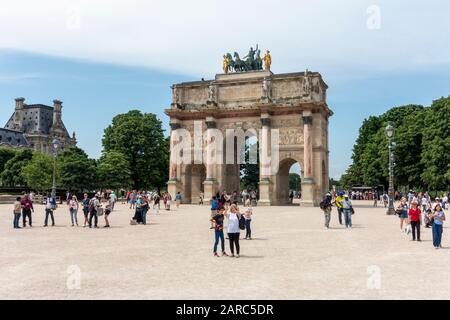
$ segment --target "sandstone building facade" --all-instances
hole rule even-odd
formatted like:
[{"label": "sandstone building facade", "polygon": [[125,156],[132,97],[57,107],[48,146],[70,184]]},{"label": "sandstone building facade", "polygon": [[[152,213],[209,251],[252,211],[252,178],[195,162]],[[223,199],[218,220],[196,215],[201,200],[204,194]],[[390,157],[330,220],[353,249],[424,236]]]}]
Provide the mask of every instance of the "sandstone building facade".
[{"label": "sandstone building facade", "polygon": [[[333,113],[326,104],[326,91],[328,87],[318,72],[306,72],[275,74],[269,71],[254,71],[241,73],[219,74],[212,80],[181,83],[173,85],[173,97],[171,107],[165,111],[170,118],[171,130],[171,153],[169,191],[173,195],[180,191],[186,203],[197,203],[200,192],[204,192],[205,200],[209,200],[215,192],[225,190],[229,192],[239,190],[240,173],[239,164],[231,164],[225,160],[230,149],[224,146],[222,152],[218,153],[217,144],[227,143],[217,140],[217,133],[227,136],[227,129],[241,129],[246,132],[257,132],[259,146],[260,160],[264,155],[269,154],[268,162],[263,160],[260,165],[259,200],[258,205],[279,205],[287,203],[289,198],[289,171],[293,163],[299,162],[301,168],[302,206],[317,206],[324,194],[328,191],[329,176],[328,122]],[[194,141],[194,127],[200,124],[203,134],[201,144],[196,147],[206,154],[203,162],[182,163],[178,160],[184,156],[176,146],[182,142],[176,132],[185,129]],[[279,138],[277,147],[272,145],[275,132]],[[277,171],[264,170],[273,165],[276,160]],[[193,156],[196,151],[194,146],[190,151]],[[275,150],[279,156],[273,157]]]}]

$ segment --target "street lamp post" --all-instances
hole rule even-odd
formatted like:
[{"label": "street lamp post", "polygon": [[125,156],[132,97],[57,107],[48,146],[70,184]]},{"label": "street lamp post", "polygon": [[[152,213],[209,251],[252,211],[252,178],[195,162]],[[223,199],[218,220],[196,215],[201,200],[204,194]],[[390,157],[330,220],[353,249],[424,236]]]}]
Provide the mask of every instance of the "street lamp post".
[{"label": "street lamp post", "polygon": [[59,140],[55,138],[52,142],[54,150],[53,155],[53,176],[52,195],[51,193],[52,198],[56,200],[56,161],[58,150],[58,148],[60,144]]},{"label": "street lamp post", "polygon": [[394,184],[394,159],[393,148],[395,144],[393,141],[394,133],[394,128],[391,123],[392,122],[388,122],[388,124],[385,130],[386,131],[386,135],[388,139],[389,157],[389,187],[388,191],[389,195],[389,205],[387,213],[387,215],[395,215],[394,202],[394,191],[395,193]]}]

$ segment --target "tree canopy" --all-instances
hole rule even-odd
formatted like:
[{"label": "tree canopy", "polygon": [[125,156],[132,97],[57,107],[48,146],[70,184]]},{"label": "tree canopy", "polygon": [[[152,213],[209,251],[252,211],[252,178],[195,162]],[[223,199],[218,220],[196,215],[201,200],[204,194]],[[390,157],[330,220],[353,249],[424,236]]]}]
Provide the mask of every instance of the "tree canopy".
[{"label": "tree canopy", "polygon": [[118,115],[114,117],[111,125],[105,129],[103,140],[104,153],[106,154],[112,151],[116,151],[121,153],[127,158],[131,172],[132,187],[136,189],[157,188],[164,186],[168,179],[169,147],[167,141],[164,137],[164,132],[161,121],[154,114],[148,113],[143,113],[137,110],[132,110],[126,113]]},{"label": "tree canopy", "polygon": [[28,161],[26,165],[21,169],[21,175],[27,186],[37,191],[45,191],[51,188],[53,183],[53,162],[51,156],[40,152],[35,152],[32,157],[31,161]]},{"label": "tree canopy", "polygon": [[385,185],[386,189],[388,185],[388,140],[385,133],[385,128],[388,122],[392,122],[395,129],[394,140],[396,144],[394,149],[395,161],[395,179],[396,187],[407,189],[438,190],[447,190],[450,184],[449,173],[450,156],[448,151],[450,147],[450,97],[435,100],[429,108],[418,105],[409,105],[393,108],[380,116],[371,116],[364,121],[359,131],[359,135],[353,148],[352,163],[345,173],[341,178],[341,184],[347,188],[354,184],[363,184],[369,186]]},{"label": "tree canopy", "polygon": [[117,151],[111,151],[104,154],[100,160],[98,165],[98,169],[99,181],[102,186],[106,188],[114,189],[125,188],[129,187],[132,182],[131,179],[131,174],[132,174],[129,163],[127,157],[123,154]]},{"label": "tree canopy", "polygon": [[3,186],[13,187],[16,186],[26,186],[26,183],[22,175],[22,170],[31,160],[33,156],[33,152],[28,149],[25,149],[16,151],[14,156],[7,161],[4,166],[4,169],[0,176],[1,181]]},{"label": "tree canopy", "polygon": [[71,191],[75,191],[79,192],[92,190],[98,188],[98,182],[96,168],[96,161],[93,159],[89,159],[87,154],[81,149],[77,147],[73,147],[66,150],[58,156],[57,162],[58,164],[59,178],[57,182],[58,186],[66,188]]}]

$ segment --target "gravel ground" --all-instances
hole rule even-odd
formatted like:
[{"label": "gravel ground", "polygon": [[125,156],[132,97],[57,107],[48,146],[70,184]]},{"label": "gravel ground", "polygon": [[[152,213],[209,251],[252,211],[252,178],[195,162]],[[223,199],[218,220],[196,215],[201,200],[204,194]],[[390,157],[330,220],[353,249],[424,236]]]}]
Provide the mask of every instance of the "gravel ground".
[{"label": "gravel ground", "polygon": [[[56,227],[43,228],[44,208],[37,205],[33,228],[12,230],[12,205],[0,205],[0,299],[226,299],[450,299],[450,242],[445,228],[443,238],[443,250],[434,250],[431,240],[431,229],[423,229],[422,243],[413,242],[400,232],[397,218],[385,215],[385,208],[371,208],[369,202],[357,202],[353,229],[347,230],[338,224],[336,210],[332,216],[332,229],[326,231],[323,226],[323,213],[317,208],[283,207],[267,207],[255,208],[252,241],[241,240],[241,258],[214,258],[212,254],[213,233],[209,228],[209,212],[207,207],[183,205],[179,210],[161,211],[159,215],[150,214],[150,225],[129,225],[132,212],[122,204],[110,216],[112,229],[71,227],[68,209],[65,205],[56,211]],[[82,212],[77,216],[82,222]],[[100,227],[105,224],[100,217]]]}]

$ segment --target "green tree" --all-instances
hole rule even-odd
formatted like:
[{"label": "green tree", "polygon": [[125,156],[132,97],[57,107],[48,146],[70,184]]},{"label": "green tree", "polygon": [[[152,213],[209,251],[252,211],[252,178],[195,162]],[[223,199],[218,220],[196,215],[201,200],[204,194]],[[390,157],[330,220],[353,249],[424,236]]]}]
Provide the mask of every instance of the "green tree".
[{"label": "green tree", "polygon": [[0,174],[3,172],[6,162],[15,156],[16,153],[14,149],[8,148],[0,147]]},{"label": "green tree", "polygon": [[164,133],[161,122],[154,114],[148,113],[142,113],[137,110],[132,110],[127,113],[118,115],[114,117],[112,123],[105,131],[103,141],[104,154],[114,151],[122,153],[128,160],[131,172],[132,187],[136,189],[156,188],[160,188],[164,186],[168,179],[169,149],[168,140],[164,138]]},{"label": "green tree", "polygon": [[97,178],[96,161],[88,158],[88,155],[81,149],[77,147],[73,147],[65,150],[63,153],[59,155],[57,161],[58,164],[59,178],[56,185],[66,188],[71,191],[87,191],[92,190],[98,187],[97,182]]},{"label": "green tree", "polygon": [[36,191],[42,192],[48,190],[52,187],[53,177],[53,166],[52,157],[46,154],[38,152],[35,152],[32,157],[31,161],[30,161],[23,167],[21,171],[21,175],[23,179],[29,187]]},{"label": "green tree", "polygon": [[450,131],[450,96],[448,97],[435,100],[426,116],[424,121],[426,125],[423,131],[423,143],[421,163],[423,167],[423,171],[420,176],[429,187],[434,190],[450,190]]},{"label": "green tree", "polygon": [[98,174],[100,183],[104,188],[108,188],[116,190],[124,187],[128,187],[132,184],[131,175],[132,173],[130,167],[127,157],[121,153],[116,151],[110,151],[102,156],[99,162],[98,167]]},{"label": "green tree", "polygon": [[449,106],[450,97],[434,101],[431,107],[425,107],[418,105],[409,105],[393,108],[378,117],[372,116],[364,121],[353,149],[352,163],[341,178],[341,184],[345,189],[355,184],[364,184],[368,186],[384,185],[387,189],[388,181],[388,142],[385,132],[385,128],[388,122],[392,122],[395,129],[394,140],[396,144],[394,149],[395,163],[395,182],[397,189],[429,189],[433,190],[448,189],[449,182],[448,175],[449,153],[445,151],[450,147],[449,134],[450,127]]},{"label": "green tree", "polygon": [[23,149],[16,152],[13,158],[9,159],[6,163],[3,171],[0,176],[0,181],[1,179],[3,185],[11,187],[16,186],[26,186],[26,183],[21,174],[23,168],[32,160],[33,154],[31,150],[27,149]]},{"label": "green tree", "polygon": [[291,190],[298,191],[300,190],[301,182],[301,178],[299,174],[295,173],[289,173],[289,189]]},{"label": "green tree", "polygon": [[[260,165],[258,147],[259,149],[259,143],[249,143],[246,141],[244,150],[245,154],[245,163],[240,165],[241,181],[240,185],[242,189],[258,189],[259,185],[260,175]],[[251,159],[251,155],[256,155],[256,164],[255,159]]]}]

